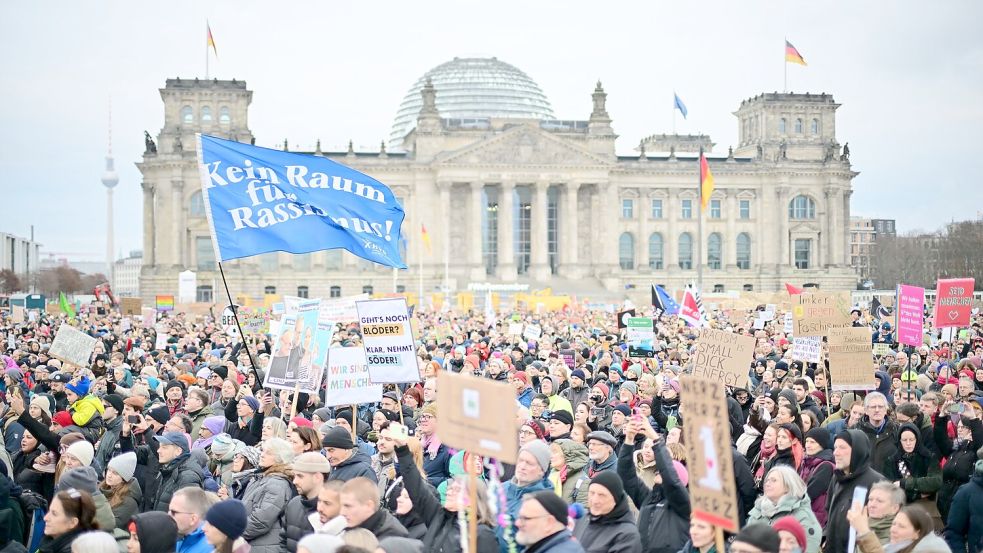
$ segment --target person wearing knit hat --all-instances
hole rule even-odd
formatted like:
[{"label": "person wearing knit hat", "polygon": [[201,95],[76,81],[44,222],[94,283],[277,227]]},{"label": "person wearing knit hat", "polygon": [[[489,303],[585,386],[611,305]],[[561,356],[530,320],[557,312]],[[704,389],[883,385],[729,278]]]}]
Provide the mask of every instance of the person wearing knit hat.
[{"label": "person wearing knit hat", "polygon": [[70,468],[81,467],[86,467],[90,465],[94,457],[94,449],[91,443],[86,440],[80,440],[70,445],[64,452],[62,456],[65,462],[65,466]]},{"label": "person wearing knit hat", "polygon": [[151,421],[152,424],[156,423],[160,426],[155,425],[154,429],[158,431],[167,423],[170,418],[170,411],[166,405],[158,405],[146,411]]},{"label": "person wearing knit hat", "polygon": [[55,488],[55,493],[71,489],[75,489],[95,495],[98,491],[98,476],[93,468],[89,466],[71,468],[64,472],[61,476]]},{"label": "person wearing knit hat", "polygon": [[332,468],[329,480],[336,480],[347,481],[360,476],[368,478],[374,482],[378,481],[377,476],[371,465],[371,460],[368,456],[357,449],[355,443],[352,439],[349,429],[340,425],[332,428],[325,434],[322,440],[322,444],[325,450],[325,455]]},{"label": "person wearing knit hat", "polygon": [[[746,525],[737,535],[732,542],[732,547],[738,544],[748,547],[757,549],[762,553],[779,553],[781,542],[778,532],[766,524],[760,523]],[[743,548],[740,550],[744,551],[749,549]]]},{"label": "person wearing knit hat", "polygon": [[541,440],[532,440],[524,445],[520,450],[520,454],[525,453],[529,454],[536,462],[542,470],[544,475],[549,473],[550,467],[550,461],[551,455],[548,444]]},{"label": "person wearing knit hat", "polygon": [[783,551],[794,551],[796,547],[803,552],[807,551],[806,533],[804,528],[794,516],[784,516],[775,521],[771,527],[777,532],[780,539],[780,549]]},{"label": "person wearing knit hat", "polygon": [[319,496],[331,470],[331,466],[325,457],[318,452],[307,452],[296,456],[290,466],[293,471],[293,482],[298,494],[289,500],[284,508],[281,517],[283,524],[283,531],[282,535],[288,552],[296,552],[298,542],[304,535],[315,531],[309,519],[312,515],[315,519],[319,517],[316,510]]},{"label": "person wearing knit hat", "polygon": [[118,417],[123,412],[124,406],[124,401],[122,397],[117,394],[108,394],[103,397],[103,401],[108,404],[115,409]]},{"label": "person wearing knit hat", "polygon": [[550,438],[550,441],[566,438],[569,438],[574,422],[574,417],[570,412],[563,410],[558,410],[550,413],[548,429]]},{"label": "person wearing knit hat", "polygon": [[66,411],[59,411],[52,416],[52,423],[57,425],[63,428],[66,428],[74,424],[70,413]]},{"label": "person wearing knit hat", "polygon": [[113,471],[122,478],[123,482],[128,482],[133,479],[137,462],[137,458],[135,452],[130,451],[122,454],[115,457],[111,458],[107,465],[108,469]]},{"label": "person wearing knit hat", "polygon": [[574,537],[578,540],[585,551],[642,551],[641,538],[630,507],[630,502],[620,477],[614,471],[605,471],[592,478],[588,490],[588,511],[590,516],[579,520],[574,530]]},{"label": "person wearing knit hat", "polygon": [[806,453],[810,455],[814,455],[817,453],[810,453],[810,441],[815,442],[815,447],[811,448],[817,451],[826,450],[832,450],[832,438],[829,430],[823,427],[818,427],[812,429],[805,434],[805,440],[804,444],[806,448]]},{"label": "person wearing knit hat", "polygon": [[555,493],[547,490],[526,495],[518,512],[516,523],[517,530],[514,540],[520,545],[543,552],[582,552],[583,550],[574,540],[567,528],[569,520],[569,508],[565,501]]},{"label": "person wearing knit hat", "polygon": [[[48,395],[36,395],[31,399],[30,406],[36,407],[46,415],[50,419],[52,415],[51,411],[52,403]],[[33,413],[31,417],[34,417]]]},{"label": "person wearing knit hat", "polygon": [[243,502],[237,499],[226,499],[211,506],[205,514],[206,523],[204,529],[206,540],[218,552],[234,551],[233,547],[228,545],[237,541],[246,530],[248,519],[248,512]]}]

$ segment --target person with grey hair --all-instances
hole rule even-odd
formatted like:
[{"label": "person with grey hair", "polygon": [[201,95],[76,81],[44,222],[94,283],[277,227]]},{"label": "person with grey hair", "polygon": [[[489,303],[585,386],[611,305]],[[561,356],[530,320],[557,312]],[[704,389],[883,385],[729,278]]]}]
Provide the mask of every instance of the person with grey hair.
[{"label": "person with grey hair", "polygon": [[303,553],[333,553],[345,544],[344,540],[340,537],[326,534],[309,534],[301,539],[297,545],[298,552]]},{"label": "person with grey hair", "polygon": [[890,417],[890,405],[887,398],[884,394],[875,391],[868,394],[864,400],[865,415],[857,426],[858,430],[862,431],[868,438],[870,446],[870,456],[871,466],[877,470],[881,470],[885,462],[897,452],[898,426]]},{"label": "person with grey hair", "polygon": [[807,545],[805,553],[819,553],[822,534],[822,529],[811,507],[811,501],[807,493],[807,488],[805,483],[792,467],[785,465],[778,465],[770,469],[764,478],[763,493],[756,502],[748,517],[747,524],[761,523],[772,525],[779,519],[785,516],[792,516],[805,528]]},{"label": "person with grey hair", "polygon": [[71,542],[71,553],[119,553],[119,547],[114,537],[110,534],[104,531],[89,531],[79,535]]},{"label": "person with grey hair", "polygon": [[290,466],[294,458],[293,450],[289,442],[281,438],[271,438],[262,443],[262,452],[258,462],[261,478],[248,486],[242,499],[248,514],[247,526],[242,536],[250,544],[252,553],[280,553],[282,525],[281,516],[288,501],[292,498],[294,491],[292,483],[293,473]]},{"label": "person with grey hair", "polygon": [[882,545],[887,545],[890,541],[890,531],[896,515],[905,504],[906,500],[905,490],[887,480],[873,484],[869,492],[866,506],[867,510],[869,528],[875,534]]}]

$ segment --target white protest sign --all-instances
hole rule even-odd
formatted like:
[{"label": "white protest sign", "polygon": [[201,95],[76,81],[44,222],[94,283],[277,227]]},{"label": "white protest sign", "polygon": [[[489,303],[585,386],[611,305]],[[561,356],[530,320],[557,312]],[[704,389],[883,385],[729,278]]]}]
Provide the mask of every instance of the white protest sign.
[{"label": "white protest sign", "polygon": [[168,343],[169,335],[165,334],[157,334],[155,342],[155,349],[160,350],[165,349]]},{"label": "white protest sign", "polygon": [[523,333],[523,337],[527,340],[533,341],[537,341],[541,338],[542,334],[542,328],[537,325],[527,325]]},{"label": "white protest sign", "polygon": [[753,324],[753,328],[757,330],[764,329],[766,321],[765,319],[759,317],[755,319]]},{"label": "white protest sign", "polygon": [[336,348],[328,350],[324,406],[348,405],[366,403],[374,403],[382,400],[383,385],[371,383],[364,350],[358,347]]},{"label": "white protest sign", "polygon": [[62,324],[58,330],[49,351],[50,355],[79,367],[89,368],[89,362],[94,348],[97,342],[96,338],[91,337],[67,324]]},{"label": "white protest sign", "polygon": [[417,382],[421,379],[407,304],[405,298],[388,298],[376,300],[357,301],[356,306],[368,368],[373,383],[398,383]]},{"label": "white protest sign", "polygon": [[767,304],[764,311],[761,312],[760,317],[767,321],[774,320],[777,307],[776,304]]},{"label": "white protest sign", "polygon": [[235,314],[234,309],[238,309],[238,306],[226,306],[221,315],[220,322],[227,335],[231,337],[237,337],[239,334],[235,319]]},{"label": "white protest sign", "polygon": [[523,325],[520,323],[509,323],[508,334],[512,336],[521,336],[523,332]]},{"label": "white protest sign", "polygon": [[141,310],[141,316],[142,326],[145,328],[152,328],[154,325],[156,317],[156,311],[154,308],[144,307]]},{"label": "white protest sign", "polygon": [[356,305],[356,301],[365,301],[370,299],[368,294],[361,294],[359,295],[336,299],[322,300],[319,313],[318,320],[320,324],[330,323],[349,322],[358,320],[358,313]]},{"label": "white protest sign", "polygon": [[275,336],[279,334],[281,325],[281,321],[278,319],[270,319],[269,324],[269,333],[271,336]]},{"label": "white protest sign", "polygon": [[792,343],[792,359],[807,362],[817,363],[820,362],[822,336],[807,336],[805,337],[794,337]]},{"label": "white protest sign", "polygon": [[784,316],[783,322],[784,324],[783,331],[786,335],[790,335],[793,333],[794,325],[794,320],[793,316],[791,312],[787,312]]}]

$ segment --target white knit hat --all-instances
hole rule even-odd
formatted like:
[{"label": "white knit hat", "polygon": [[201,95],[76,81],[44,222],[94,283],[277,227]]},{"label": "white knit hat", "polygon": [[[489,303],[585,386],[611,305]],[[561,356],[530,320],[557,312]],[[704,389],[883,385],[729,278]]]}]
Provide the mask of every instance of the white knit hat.
[{"label": "white knit hat", "polygon": [[119,474],[122,479],[128,482],[133,479],[137,462],[137,458],[135,453],[131,451],[112,458],[108,463],[108,468]]},{"label": "white knit hat", "polygon": [[72,444],[66,449],[65,453],[70,454],[79,460],[83,466],[90,466],[94,457],[94,449],[92,444],[86,440],[79,440]]}]

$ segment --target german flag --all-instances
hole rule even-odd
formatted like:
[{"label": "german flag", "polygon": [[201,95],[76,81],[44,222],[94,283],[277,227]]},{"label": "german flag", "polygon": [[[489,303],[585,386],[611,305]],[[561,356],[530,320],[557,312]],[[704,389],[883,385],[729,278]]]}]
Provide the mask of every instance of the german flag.
[{"label": "german flag", "polygon": [[706,159],[702,152],[700,154],[700,196],[702,209],[706,210],[715,187],[714,179]]},{"label": "german flag", "polygon": [[785,43],[785,58],[786,62],[795,63],[804,66],[808,65],[799,52],[790,42],[786,40]]}]

